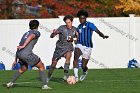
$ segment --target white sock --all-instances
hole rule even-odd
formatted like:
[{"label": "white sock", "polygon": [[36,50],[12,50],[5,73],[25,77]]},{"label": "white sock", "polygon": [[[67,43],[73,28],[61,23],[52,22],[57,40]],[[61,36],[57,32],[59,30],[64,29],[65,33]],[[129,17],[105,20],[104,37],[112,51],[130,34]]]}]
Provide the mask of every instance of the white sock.
[{"label": "white sock", "polygon": [[78,77],[78,68],[74,68],[74,76],[77,77]]}]

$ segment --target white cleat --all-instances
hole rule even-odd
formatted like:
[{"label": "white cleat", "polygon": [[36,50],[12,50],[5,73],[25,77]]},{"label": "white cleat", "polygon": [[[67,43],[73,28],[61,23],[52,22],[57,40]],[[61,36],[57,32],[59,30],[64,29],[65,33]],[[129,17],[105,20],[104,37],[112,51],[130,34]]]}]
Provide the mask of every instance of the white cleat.
[{"label": "white cleat", "polygon": [[14,83],[10,82],[6,84],[7,88],[12,88],[13,84]]},{"label": "white cleat", "polygon": [[85,72],[81,75],[80,80],[81,81],[83,81],[85,78],[88,72]]},{"label": "white cleat", "polygon": [[48,85],[44,85],[43,84],[42,89],[53,89],[50,87],[48,87]]},{"label": "white cleat", "polygon": [[75,77],[76,84],[78,81],[79,83],[79,78],[77,77]]}]

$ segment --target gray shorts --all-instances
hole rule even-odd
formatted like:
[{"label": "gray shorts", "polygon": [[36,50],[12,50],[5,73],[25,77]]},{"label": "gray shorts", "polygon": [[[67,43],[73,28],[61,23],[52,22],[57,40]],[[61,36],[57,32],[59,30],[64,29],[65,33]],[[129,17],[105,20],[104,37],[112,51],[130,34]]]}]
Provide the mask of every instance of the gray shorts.
[{"label": "gray shorts", "polygon": [[19,63],[22,65],[27,65],[27,64],[33,67],[34,66],[39,63],[37,62],[40,62],[40,58],[36,55],[33,53],[28,54],[28,55],[23,53],[17,52],[16,55],[18,59],[19,57]]},{"label": "gray shorts", "polygon": [[53,56],[53,59],[58,60],[62,58],[60,57],[65,57],[66,53],[71,51],[72,53],[74,49],[72,44],[64,43],[58,42],[57,41],[56,46]]},{"label": "gray shorts", "polygon": [[57,48],[54,52],[53,57],[53,59],[58,60],[62,58],[60,57],[65,57],[65,54],[69,51],[65,50],[63,52],[61,48],[61,50],[57,50]]}]

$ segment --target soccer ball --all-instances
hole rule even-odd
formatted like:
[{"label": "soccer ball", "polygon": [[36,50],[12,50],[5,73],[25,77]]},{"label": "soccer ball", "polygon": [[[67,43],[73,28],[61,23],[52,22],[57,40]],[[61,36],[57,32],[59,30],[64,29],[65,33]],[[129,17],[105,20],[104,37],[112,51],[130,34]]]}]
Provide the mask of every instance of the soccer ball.
[{"label": "soccer ball", "polygon": [[73,76],[69,76],[67,80],[67,83],[71,85],[76,83],[75,77]]}]

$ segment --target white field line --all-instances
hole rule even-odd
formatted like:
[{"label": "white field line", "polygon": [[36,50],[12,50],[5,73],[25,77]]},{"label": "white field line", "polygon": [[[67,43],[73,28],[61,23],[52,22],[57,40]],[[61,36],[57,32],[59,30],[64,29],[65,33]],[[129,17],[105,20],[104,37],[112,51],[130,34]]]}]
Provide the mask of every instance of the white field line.
[{"label": "white field line", "polygon": [[140,80],[86,80],[83,82],[90,82],[88,83],[95,82],[128,82],[126,81],[131,82],[140,82]]},{"label": "white field line", "polygon": [[[84,80],[83,83],[86,82],[90,83],[97,82],[101,83],[102,82],[140,82],[140,80]],[[29,84],[42,83],[40,82],[18,82],[13,84],[19,84],[17,85],[24,84]],[[5,84],[7,83],[0,82],[1,84]]]}]

